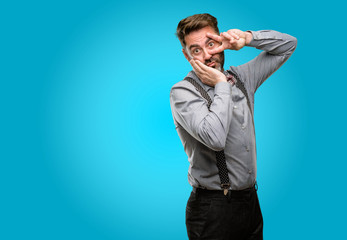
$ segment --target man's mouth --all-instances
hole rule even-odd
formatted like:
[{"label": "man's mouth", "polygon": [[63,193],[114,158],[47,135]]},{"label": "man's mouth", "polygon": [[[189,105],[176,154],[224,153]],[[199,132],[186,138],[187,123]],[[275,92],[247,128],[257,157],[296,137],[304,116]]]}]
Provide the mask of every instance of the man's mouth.
[{"label": "man's mouth", "polygon": [[207,64],[206,65],[210,67],[215,67],[216,63],[217,62],[212,61],[214,62],[211,62]]}]

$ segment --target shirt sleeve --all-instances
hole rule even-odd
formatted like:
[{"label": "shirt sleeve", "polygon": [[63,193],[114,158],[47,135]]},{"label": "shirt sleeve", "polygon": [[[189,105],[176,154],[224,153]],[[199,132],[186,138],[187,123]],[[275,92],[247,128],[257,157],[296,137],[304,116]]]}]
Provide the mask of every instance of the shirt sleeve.
[{"label": "shirt sleeve", "polygon": [[170,98],[170,102],[173,116],[175,121],[189,133],[193,137],[214,151],[219,151],[224,149],[232,115],[231,92],[231,84],[224,82],[216,83],[213,101],[210,107],[210,111],[208,110],[207,103],[205,100],[192,84],[187,81],[183,81],[171,88]]},{"label": "shirt sleeve", "polygon": [[295,49],[297,45],[297,39],[294,37],[286,34],[271,30],[264,30],[260,31],[250,31],[254,37],[247,46],[254,47],[258,49],[263,50],[258,56],[251,61],[237,67],[233,67],[240,76],[245,82],[252,94],[254,94],[260,85],[272,74],[291,56]]}]

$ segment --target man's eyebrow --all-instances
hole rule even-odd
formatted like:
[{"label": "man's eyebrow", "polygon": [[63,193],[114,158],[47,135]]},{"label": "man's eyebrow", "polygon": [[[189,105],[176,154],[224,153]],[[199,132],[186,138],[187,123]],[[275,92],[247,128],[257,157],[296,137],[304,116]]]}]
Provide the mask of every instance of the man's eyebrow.
[{"label": "man's eyebrow", "polygon": [[[190,50],[195,47],[200,47],[200,45],[196,44],[192,44],[194,45],[189,46],[189,50]],[[206,45],[210,40],[214,40],[211,38],[207,38],[205,42]]]},{"label": "man's eyebrow", "polygon": [[205,42],[206,45],[210,40],[214,40],[211,38],[207,38],[207,40]]},{"label": "man's eyebrow", "polygon": [[196,44],[192,44],[194,45],[189,46],[189,50],[190,50],[195,47],[200,47],[200,45]]}]

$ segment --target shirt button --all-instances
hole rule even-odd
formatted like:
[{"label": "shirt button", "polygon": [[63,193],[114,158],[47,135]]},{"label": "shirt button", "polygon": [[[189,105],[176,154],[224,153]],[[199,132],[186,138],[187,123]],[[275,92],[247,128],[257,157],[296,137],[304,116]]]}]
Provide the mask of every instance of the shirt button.
[{"label": "shirt button", "polygon": [[241,128],[244,129],[245,129],[245,125],[242,125]]},{"label": "shirt button", "polygon": [[249,152],[249,149],[247,145],[246,147],[246,151]]},{"label": "shirt button", "polygon": [[235,109],[237,109],[237,106],[235,105],[232,107]]},{"label": "shirt button", "polygon": [[247,172],[250,174],[253,172],[250,170]]}]

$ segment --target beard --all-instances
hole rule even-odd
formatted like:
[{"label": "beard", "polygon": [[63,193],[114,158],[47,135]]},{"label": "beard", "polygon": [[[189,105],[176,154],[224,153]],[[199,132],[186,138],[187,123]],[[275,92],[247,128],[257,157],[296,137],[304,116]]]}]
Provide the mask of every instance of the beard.
[{"label": "beard", "polygon": [[215,54],[209,59],[207,61],[206,59],[204,64],[206,65],[212,62],[213,62],[217,63],[212,67],[222,72],[224,71],[224,50],[223,52],[216,54]]}]

